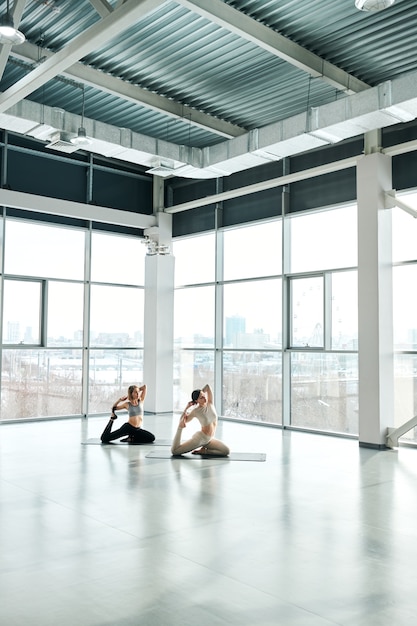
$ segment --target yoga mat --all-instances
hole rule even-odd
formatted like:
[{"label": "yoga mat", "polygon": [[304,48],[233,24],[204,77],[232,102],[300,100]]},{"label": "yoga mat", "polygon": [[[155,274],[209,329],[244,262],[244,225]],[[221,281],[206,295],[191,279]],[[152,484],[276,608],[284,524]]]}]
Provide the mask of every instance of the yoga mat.
[{"label": "yoga mat", "polygon": [[83,445],[121,445],[128,446],[126,445],[155,446],[157,445],[162,446],[169,446],[172,444],[172,440],[157,439],[152,443],[132,444],[127,442],[123,442],[119,440],[115,440],[107,443],[102,443],[100,438],[90,438],[82,442]]},{"label": "yoga mat", "polygon": [[146,454],[146,458],[163,459],[184,459],[188,460],[197,459],[204,459],[236,461],[266,461],[266,453],[255,453],[233,452],[228,456],[226,457],[210,455],[197,455],[189,453],[177,456],[173,456],[170,451],[162,450],[155,450]]}]

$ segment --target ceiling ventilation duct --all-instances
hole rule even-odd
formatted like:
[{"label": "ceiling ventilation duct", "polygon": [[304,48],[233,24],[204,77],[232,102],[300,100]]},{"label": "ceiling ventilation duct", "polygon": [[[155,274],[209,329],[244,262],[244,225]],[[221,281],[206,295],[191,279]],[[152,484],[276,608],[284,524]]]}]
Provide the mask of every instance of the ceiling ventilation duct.
[{"label": "ceiling ventilation duct", "polygon": [[146,170],[146,173],[156,175],[164,178],[169,177],[175,175],[173,169],[162,165],[158,165]]},{"label": "ceiling ventilation duct", "polygon": [[169,159],[153,159],[152,162],[152,167],[146,171],[146,173],[156,175],[164,178],[172,176],[177,176],[184,165],[185,164]]},{"label": "ceiling ventilation duct", "polygon": [[59,131],[57,131],[50,136],[50,141],[46,144],[46,148],[52,149],[61,152],[68,153],[72,153],[78,150],[80,147],[79,145],[75,145],[69,141],[65,134],[64,134]]},{"label": "ceiling ventilation duct", "polygon": [[[312,107],[306,112],[249,132],[244,135],[203,148],[192,148],[157,139],[94,120],[85,120],[91,145],[83,147],[85,151],[140,165],[150,174],[164,178],[172,176],[202,180],[222,177],[343,140],[362,135],[374,130],[417,119],[417,72],[413,72],[361,92],[318,107]],[[34,137],[45,142],[49,149],[70,153],[80,148],[70,142],[79,125],[80,117],[27,100],[23,100],[0,115],[0,128]]]}]

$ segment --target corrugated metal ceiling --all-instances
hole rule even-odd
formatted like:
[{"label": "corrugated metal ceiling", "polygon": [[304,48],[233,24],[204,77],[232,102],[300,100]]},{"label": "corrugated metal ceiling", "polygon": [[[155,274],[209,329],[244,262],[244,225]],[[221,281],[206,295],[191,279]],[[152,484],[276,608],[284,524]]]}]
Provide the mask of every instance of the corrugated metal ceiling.
[{"label": "corrugated metal ceiling", "polygon": [[[113,77],[177,104],[179,113],[175,115],[115,92],[113,86],[105,89],[82,78],[63,72],[34,89],[26,98],[79,115],[81,106],[81,85],[85,82],[85,113],[86,117],[175,143],[202,148],[225,140],[225,136],[193,120],[196,111],[240,127],[242,132],[264,126],[344,97],[344,91],[284,60],[251,37],[245,37],[206,13],[223,4],[253,19],[255,25],[263,25],[322,58],[323,64],[330,63],[371,86],[417,70],[417,0],[397,0],[393,7],[376,14],[360,12],[354,7],[354,0],[231,0],[223,3],[217,0],[198,0],[193,11],[193,2],[157,2],[137,20],[121,32],[109,31],[109,39],[81,58],[79,64],[96,70],[102,78]],[[26,34],[27,42],[12,49],[8,55],[2,50],[5,67],[0,87],[6,96],[14,85],[28,77],[46,54],[57,53],[88,29],[111,17],[123,4],[120,0],[27,0],[19,28]]]}]

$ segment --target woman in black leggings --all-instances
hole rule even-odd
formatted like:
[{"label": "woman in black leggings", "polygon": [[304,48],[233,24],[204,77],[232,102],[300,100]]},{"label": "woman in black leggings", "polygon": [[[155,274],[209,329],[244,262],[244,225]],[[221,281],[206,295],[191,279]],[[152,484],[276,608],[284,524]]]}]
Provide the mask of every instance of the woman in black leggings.
[{"label": "woman in black leggings", "polygon": [[[141,386],[131,385],[128,389],[128,395],[118,400],[113,406],[111,417],[101,436],[102,443],[108,443],[127,435],[122,441],[132,444],[154,443],[155,436],[142,428],[144,409],[143,409],[147,388],[145,384]],[[117,419],[116,410],[128,410],[128,422],[124,423],[119,429],[112,431],[113,422]]]}]

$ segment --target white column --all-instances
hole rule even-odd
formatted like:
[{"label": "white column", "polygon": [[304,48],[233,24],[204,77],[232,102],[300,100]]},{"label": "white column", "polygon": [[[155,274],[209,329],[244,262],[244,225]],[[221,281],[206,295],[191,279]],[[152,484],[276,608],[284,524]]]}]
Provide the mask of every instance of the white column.
[{"label": "white column", "polygon": [[[152,413],[173,412],[173,340],[174,282],[174,257],[170,253],[147,255],[145,259],[145,303],[144,326],[144,381],[147,385],[147,396],[145,404],[145,411]],[[148,229],[150,237],[156,241],[157,245],[171,246],[171,226],[172,216],[164,213],[157,213],[157,228]]]},{"label": "white column", "polygon": [[392,425],[394,421],[393,335],[392,278],[392,223],[391,210],[385,209],[384,192],[392,188],[392,177],[391,158],[378,152],[360,158],[357,167],[358,232],[358,287],[359,339],[359,445],[381,449],[385,448],[385,438],[388,426]]}]

